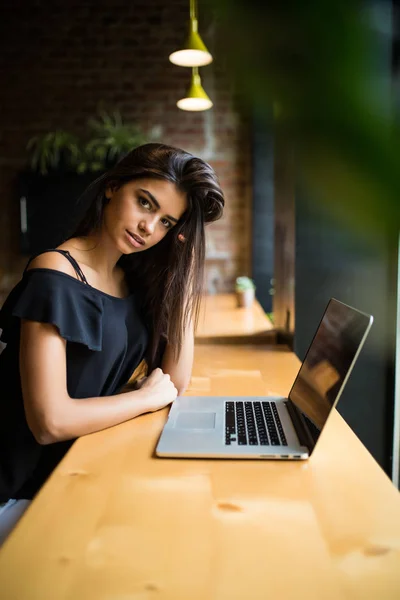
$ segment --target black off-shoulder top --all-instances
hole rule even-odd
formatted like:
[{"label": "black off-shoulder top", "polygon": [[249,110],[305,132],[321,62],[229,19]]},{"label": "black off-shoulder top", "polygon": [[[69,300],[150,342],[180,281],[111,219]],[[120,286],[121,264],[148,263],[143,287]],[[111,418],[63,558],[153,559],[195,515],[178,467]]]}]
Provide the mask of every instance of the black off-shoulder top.
[{"label": "black off-shoulder top", "polygon": [[21,319],[54,324],[66,342],[67,386],[69,396],[79,399],[113,395],[125,384],[144,357],[149,337],[145,321],[142,315],[139,291],[133,291],[125,298],[114,297],[89,285],[75,260],[65,251],[56,250],[63,254],[73,265],[80,279],[56,270],[39,268],[25,269],[21,280],[10,293],[0,312],[0,502],[13,498],[32,498],[75,440],[47,445],[41,445],[36,441],[27,424],[24,410],[19,367],[20,330]]}]

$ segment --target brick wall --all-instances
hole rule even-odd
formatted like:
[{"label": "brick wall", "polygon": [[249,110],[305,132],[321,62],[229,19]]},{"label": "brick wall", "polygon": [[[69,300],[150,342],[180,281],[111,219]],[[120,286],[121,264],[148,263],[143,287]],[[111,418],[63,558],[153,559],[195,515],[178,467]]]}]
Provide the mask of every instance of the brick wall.
[{"label": "brick wall", "polygon": [[[190,70],[172,65],[168,60],[169,53],[178,48],[185,37],[188,19],[189,0],[26,0],[22,2],[3,0],[0,6],[0,174],[0,301],[19,278],[26,260],[19,252],[19,207],[14,185],[16,174],[27,165],[26,143],[32,136],[56,129],[65,129],[82,136],[87,118],[95,115],[99,101],[120,110],[124,120],[137,122],[147,131],[158,129],[160,141],[181,147],[209,161],[218,173],[226,195],[226,210],[223,220],[207,228],[208,259],[207,264],[207,286],[210,293],[230,290],[236,275],[250,272],[250,156],[247,124],[236,105],[231,83],[224,67],[224,58],[219,52],[213,64],[200,70],[203,84],[214,103],[214,108],[203,113],[189,113],[179,110],[175,103],[184,94],[189,82]],[[200,3],[200,30],[211,52],[215,53],[216,25],[211,14],[202,16]]]}]

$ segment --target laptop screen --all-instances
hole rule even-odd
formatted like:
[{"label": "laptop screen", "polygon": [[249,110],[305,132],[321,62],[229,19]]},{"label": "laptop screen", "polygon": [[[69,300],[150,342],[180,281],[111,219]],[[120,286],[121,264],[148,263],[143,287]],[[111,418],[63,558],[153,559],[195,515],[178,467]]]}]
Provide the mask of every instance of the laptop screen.
[{"label": "laptop screen", "polygon": [[372,323],[372,317],[348,306],[332,298],[329,303],[289,395],[289,398],[303,414],[316,443],[322,429],[326,422],[330,412],[338,399]]}]

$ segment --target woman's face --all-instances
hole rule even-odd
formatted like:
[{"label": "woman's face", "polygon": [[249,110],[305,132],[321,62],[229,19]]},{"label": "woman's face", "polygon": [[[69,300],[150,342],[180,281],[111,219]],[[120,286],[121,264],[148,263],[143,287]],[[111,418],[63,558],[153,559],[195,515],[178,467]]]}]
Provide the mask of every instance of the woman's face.
[{"label": "woman's face", "polygon": [[168,232],[172,230],[187,208],[187,201],[186,194],[177,189],[175,185],[168,181],[153,179],[141,179],[128,182],[118,189],[106,188],[106,197],[110,200],[104,210],[104,227],[108,234],[122,254],[128,254],[148,249],[162,240]]}]

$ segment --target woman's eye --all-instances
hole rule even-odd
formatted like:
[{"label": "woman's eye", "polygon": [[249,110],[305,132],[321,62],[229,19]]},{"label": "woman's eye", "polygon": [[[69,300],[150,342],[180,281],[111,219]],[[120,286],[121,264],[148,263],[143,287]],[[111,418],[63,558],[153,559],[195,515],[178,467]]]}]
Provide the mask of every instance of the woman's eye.
[{"label": "woman's eye", "polygon": [[151,206],[150,202],[146,199],[142,197],[139,197],[139,203],[145,208],[151,208]]},{"label": "woman's eye", "polygon": [[163,225],[167,228],[171,228],[172,225],[171,224],[167,219],[162,219],[162,221]]}]

